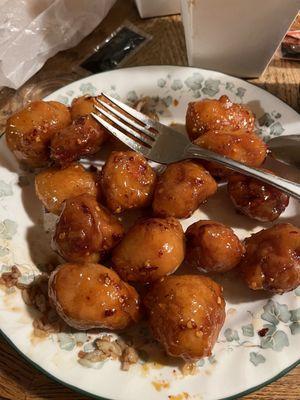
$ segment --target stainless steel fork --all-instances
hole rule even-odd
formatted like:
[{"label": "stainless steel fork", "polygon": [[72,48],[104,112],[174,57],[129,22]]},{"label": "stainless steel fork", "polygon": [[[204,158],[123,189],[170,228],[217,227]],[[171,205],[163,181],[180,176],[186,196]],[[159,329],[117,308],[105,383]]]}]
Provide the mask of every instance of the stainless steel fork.
[{"label": "stainless steel fork", "polygon": [[92,116],[112,134],[129,147],[145,156],[146,158],[159,163],[168,164],[187,159],[197,158],[203,160],[216,162],[228,168],[238,172],[261,180],[287,193],[300,201],[300,184],[285,179],[248,166],[216,153],[193,144],[185,135],[179,133],[175,130],[149,118],[143,114],[123,103],[103,93],[102,94],[110,103],[98,99],[99,105],[94,107],[103,115],[92,113]]}]

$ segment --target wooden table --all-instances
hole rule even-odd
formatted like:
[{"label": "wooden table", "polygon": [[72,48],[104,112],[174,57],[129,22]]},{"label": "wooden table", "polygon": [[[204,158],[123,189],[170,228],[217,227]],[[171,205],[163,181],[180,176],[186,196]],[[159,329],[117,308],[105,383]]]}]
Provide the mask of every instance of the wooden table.
[{"label": "wooden table", "polygon": [[[187,65],[183,29],[179,16],[141,20],[131,0],[118,0],[106,19],[86,38],[76,47],[60,53],[48,61],[44,67],[26,84],[16,93],[10,89],[1,89],[0,94],[0,126],[4,124],[8,114],[20,106],[20,98],[32,85],[37,88],[47,80],[67,74],[69,79],[72,74],[73,67],[98,44],[127,19],[144,31],[152,35],[152,40],[136,54],[128,60],[125,66],[161,64]],[[21,400],[68,400],[83,400],[88,398],[72,391],[44,376],[22,359],[4,340],[0,338],[0,399]],[[264,88],[287,103],[296,110],[300,111],[300,93],[299,89],[300,77],[300,63],[283,61],[275,57],[263,75],[259,79],[251,80],[252,83]],[[245,400],[300,400],[300,368],[298,367],[282,378],[257,392],[244,397]]]}]

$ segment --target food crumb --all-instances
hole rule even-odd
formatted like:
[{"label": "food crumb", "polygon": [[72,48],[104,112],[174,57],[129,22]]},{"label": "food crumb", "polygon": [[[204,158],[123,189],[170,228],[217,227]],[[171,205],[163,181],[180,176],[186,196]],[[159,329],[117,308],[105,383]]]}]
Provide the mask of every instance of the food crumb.
[{"label": "food crumb", "polygon": [[235,314],[237,310],[234,308],[229,308],[227,311],[227,315],[229,316],[230,315],[234,315]]},{"label": "food crumb", "polygon": [[184,376],[193,375],[197,374],[198,370],[198,369],[195,363],[189,362],[187,362],[182,366],[181,371],[183,375]]},{"label": "food crumb", "polygon": [[11,289],[15,287],[21,290],[21,295],[25,304],[32,307],[40,313],[33,321],[32,326],[33,324],[32,341],[35,338],[41,339],[46,337],[53,333],[58,333],[66,325],[59,317],[54,309],[53,309],[48,297],[48,274],[41,274],[35,277],[34,280],[27,284],[18,280],[23,276],[17,266],[13,265],[10,272],[2,273],[0,277],[0,283]]},{"label": "food crumb", "polygon": [[128,371],[131,365],[136,364],[138,361],[138,355],[135,349],[132,347],[127,346],[122,353],[120,358],[121,364],[121,369],[124,371]]},{"label": "food crumb", "polygon": [[263,337],[268,333],[269,329],[267,328],[263,328],[257,332],[260,337]]},{"label": "food crumb", "polygon": [[146,364],[141,365],[141,369],[142,375],[143,377],[147,377],[149,374],[150,369],[148,363],[144,363]]},{"label": "food crumb", "polygon": [[154,387],[157,391],[161,391],[163,389],[168,389],[170,386],[169,382],[168,382],[164,380],[160,381],[153,381],[151,382]]},{"label": "food crumb", "polygon": [[3,272],[0,278],[0,284],[4,285],[6,288],[10,288],[14,286],[17,286],[18,282],[18,280],[21,276],[21,274],[19,270],[16,266],[12,266],[12,268],[10,272]]},{"label": "food crumb", "polygon": [[118,359],[121,363],[121,369],[124,371],[128,371],[132,365],[137,363],[139,358],[137,353],[135,349],[127,344],[121,339],[115,339],[114,341],[112,335],[104,335],[96,339],[95,339],[94,343],[97,348],[93,351],[85,352],[81,350],[78,353],[79,363],[81,359],[88,362],[95,363],[104,361],[108,359]]},{"label": "food crumb", "polygon": [[190,397],[188,393],[187,392],[183,392],[177,395],[169,395],[168,398],[170,400],[182,400],[189,399]]},{"label": "food crumb", "polygon": [[141,372],[142,376],[146,377],[148,376],[151,369],[153,369],[158,370],[163,368],[165,366],[157,362],[154,362],[150,361],[152,362],[147,362],[141,365]]}]

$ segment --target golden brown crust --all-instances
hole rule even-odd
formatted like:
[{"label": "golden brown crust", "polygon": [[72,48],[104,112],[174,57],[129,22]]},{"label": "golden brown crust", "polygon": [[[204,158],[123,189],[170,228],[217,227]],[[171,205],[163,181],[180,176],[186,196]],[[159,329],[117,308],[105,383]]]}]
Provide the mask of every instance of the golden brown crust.
[{"label": "golden brown crust", "polygon": [[119,245],[114,249],[112,259],[113,263],[113,267],[124,281],[132,281],[144,283],[152,282],[164,276],[172,273],[179,267],[183,260],[185,251],[184,236],[182,228],[179,222],[173,218],[162,219],[156,218],[149,218],[137,222],[127,233]]},{"label": "golden brown crust", "polygon": [[248,286],[254,290],[262,289],[281,294],[292,290],[300,285],[300,229],[288,223],[281,223],[267,229],[265,229],[253,235],[245,240],[246,250],[246,254],[240,266],[240,272]]},{"label": "golden brown crust", "polygon": [[6,129],[6,138],[8,146],[20,163],[33,168],[46,166],[49,162],[50,158],[50,149],[49,151],[50,142],[55,133],[67,126],[71,123],[70,113],[67,107],[60,103],[52,101],[47,102],[43,101],[34,101],[21,110],[14,114],[7,120]]},{"label": "golden brown crust", "polygon": [[194,140],[204,133],[211,130],[218,130],[224,127],[228,127],[233,130],[242,129],[248,132],[252,132],[254,128],[254,114],[244,105],[233,103],[230,100],[226,95],[222,95],[219,100],[213,99],[206,99],[199,101],[189,103],[188,106],[186,116],[186,129],[191,140]]},{"label": "golden brown crust", "polygon": [[215,193],[217,189],[217,185],[215,181],[208,172],[200,165],[190,161],[181,161],[167,166],[166,170],[159,176],[154,195],[152,206],[154,214],[161,217],[166,217],[170,216],[178,218],[188,218],[199,206],[202,202]]},{"label": "golden brown crust", "polygon": [[124,233],[123,228],[119,221],[97,202],[94,196],[88,194],[84,194],[76,197],[67,199],[64,204],[62,212],[57,223],[53,240],[53,246],[58,253],[67,261],[72,262],[96,262],[105,257],[120,240]]},{"label": "golden brown crust", "polygon": [[175,357],[180,357],[189,360],[194,360],[211,355],[211,352],[225,319],[225,303],[222,293],[222,288],[210,278],[199,275],[182,275],[180,276],[172,275],[162,279],[154,285],[146,295],[144,301],[149,317],[149,322],[153,335],[164,347],[168,354]]},{"label": "golden brown crust", "polygon": [[[234,131],[226,129],[219,131],[209,131],[197,138],[194,143],[199,146],[223,155],[252,167],[259,167],[265,160],[267,153],[267,147],[263,140],[253,133],[247,133],[243,130],[236,130]],[[233,172],[217,163],[209,162],[202,162],[205,167],[214,177],[222,178],[227,177]]]},{"label": "golden brown crust", "polygon": [[156,180],[156,174],[143,156],[133,151],[113,151],[108,158],[102,170],[100,180],[107,207],[114,213],[119,213],[128,209],[145,207],[151,203],[153,193]]},{"label": "golden brown crust", "polygon": [[121,280],[115,272],[99,264],[61,264],[51,275],[49,281],[49,296],[57,311],[61,318],[69,325],[77,329],[83,329],[102,328],[114,330],[124,329],[133,323],[137,322],[140,317],[140,303],[138,294],[134,288]]},{"label": "golden brown crust", "polygon": [[187,261],[192,265],[205,272],[224,272],[235,268],[241,261],[245,251],[244,246],[231,228],[217,222],[208,220],[201,220],[189,226],[186,232],[187,248]]},{"label": "golden brown crust", "polygon": [[100,197],[100,185],[97,184],[96,179],[96,173],[85,170],[81,164],[77,163],[73,163],[65,169],[51,168],[45,170],[36,175],[35,180],[35,187],[37,196],[42,202],[45,208],[50,212],[56,214],[60,214],[64,200],[86,193],[95,196],[99,201]]},{"label": "golden brown crust", "polygon": [[86,156],[94,154],[99,151],[104,142],[109,138],[109,134],[90,114],[96,111],[93,105],[100,105],[97,101],[97,97],[89,96],[82,96],[77,98],[73,99],[70,109],[71,117],[73,122],[70,126],[56,134],[51,143],[51,158],[59,166],[64,167],[74,161]]},{"label": "golden brown crust", "polygon": [[83,116],[86,116],[96,111],[94,107],[95,105],[99,106],[99,104],[97,100],[97,98],[102,99],[102,96],[98,96],[96,97],[88,95],[84,95],[73,99],[70,109],[71,116],[72,120],[75,120]]},{"label": "golden brown crust", "polygon": [[61,167],[66,167],[71,163],[85,156],[92,155],[99,151],[102,145],[108,137],[101,125],[90,116],[82,116],[72,122],[73,123],[55,134],[51,142],[51,158],[55,163]]},{"label": "golden brown crust", "polygon": [[[250,217],[251,218],[261,221],[273,221],[279,217],[289,204],[289,196],[278,189],[256,179],[239,174],[234,174],[229,177],[227,188],[229,196],[237,210]],[[270,170],[266,172],[272,173]]]}]

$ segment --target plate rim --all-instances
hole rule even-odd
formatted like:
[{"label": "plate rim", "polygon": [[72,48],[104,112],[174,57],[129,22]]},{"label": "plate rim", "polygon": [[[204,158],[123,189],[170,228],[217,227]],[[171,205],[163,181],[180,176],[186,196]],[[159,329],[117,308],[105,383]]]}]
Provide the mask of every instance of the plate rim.
[{"label": "plate rim", "polygon": [[[7,335],[0,328],[0,336],[25,360],[32,366],[40,372],[49,378],[66,387],[76,392],[92,398],[98,400],[116,400],[110,397],[103,397],[92,393],[73,385],[61,380],[57,377],[42,367],[31,359],[17,347]],[[300,357],[298,360],[271,378],[255,386],[245,390],[241,392],[228,397],[215,399],[218,400],[238,400],[238,399],[254,392],[265,387],[283,377],[289,372],[300,365]]]},{"label": "plate rim", "polygon": [[274,98],[278,101],[284,106],[290,109],[290,111],[294,112],[299,119],[300,124],[300,113],[295,109],[274,94],[263,88],[253,83],[246,80],[247,78],[238,77],[215,70],[211,69],[207,69],[198,67],[185,65],[163,64],[146,64],[148,65],[135,66],[131,66],[118,68],[111,70],[104,71],[82,77],[59,88],[54,91],[46,96],[42,98],[42,100],[46,99],[62,89],[69,87],[75,83],[80,82],[99,75],[115,73],[126,70],[138,69],[151,68],[155,69],[158,68],[165,68],[165,67],[173,69],[187,69],[196,70],[200,72],[202,71],[216,73],[222,76],[231,78],[250,86]]},{"label": "plate rim", "polygon": [[[141,69],[148,68],[155,70],[159,68],[168,68],[172,70],[180,70],[189,69],[201,72],[202,70],[206,73],[217,73],[218,75],[236,80],[247,86],[248,85],[253,87],[257,90],[263,92],[281,103],[291,111],[299,118],[299,125],[300,123],[300,113],[288,104],[272,93],[242,78],[220,72],[216,70],[201,68],[190,66],[166,64],[148,64],[150,65],[132,66],[105,71],[83,77],[65,85],[42,98],[44,100],[63,89],[67,88],[75,83],[90,79],[96,76],[100,76],[104,74],[119,73],[125,70]],[[15,345],[13,341],[7,336],[0,327],[0,336],[26,361],[33,367],[41,373],[56,382],[76,392],[98,400],[116,400],[110,397],[104,397],[87,391],[62,380],[42,367],[34,361]],[[239,393],[226,397],[219,398],[215,400],[236,400],[247,395],[263,388],[283,377],[289,372],[300,365],[300,357],[299,359],[269,379],[257,385],[247,389]],[[0,134],[0,143],[2,138],[4,141],[5,131]]]}]

